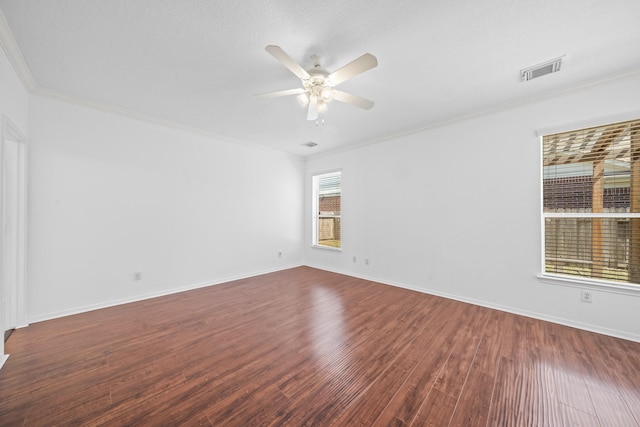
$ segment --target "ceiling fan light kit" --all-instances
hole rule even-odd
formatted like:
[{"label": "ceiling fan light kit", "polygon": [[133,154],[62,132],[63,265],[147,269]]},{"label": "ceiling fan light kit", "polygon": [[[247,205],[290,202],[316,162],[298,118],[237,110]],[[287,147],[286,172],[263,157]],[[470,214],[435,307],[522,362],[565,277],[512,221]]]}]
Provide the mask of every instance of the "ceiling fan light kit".
[{"label": "ceiling fan light kit", "polygon": [[317,55],[311,55],[312,67],[306,70],[296,62],[278,46],[269,45],[264,49],[280,62],[301,80],[302,88],[285,90],[260,94],[255,96],[266,98],[293,95],[297,95],[298,102],[307,109],[307,121],[317,120],[319,115],[327,110],[329,102],[335,100],[367,110],[373,107],[374,102],[364,98],[334,89],[339,84],[377,66],[378,64],[376,57],[368,53],[363,55],[332,73],[323,68],[323,58]]}]

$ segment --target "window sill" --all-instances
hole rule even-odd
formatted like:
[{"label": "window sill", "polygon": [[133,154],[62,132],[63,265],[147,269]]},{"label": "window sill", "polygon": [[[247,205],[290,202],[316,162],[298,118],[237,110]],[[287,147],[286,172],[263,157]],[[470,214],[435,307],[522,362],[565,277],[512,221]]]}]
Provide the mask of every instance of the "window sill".
[{"label": "window sill", "polygon": [[342,252],[342,249],[328,246],[314,245],[312,245],[313,250],[314,249],[318,249],[336,252]]},{"label": "window sill", "polygon": [[537,277],[540,282],[549,284],[574,287],[585,289],[589,289],[613,293],[640,296],[640,285],[634,285],[615,282],[601,281],[585,278],[581,278],[569,276],[546,274],[538,274]]}]

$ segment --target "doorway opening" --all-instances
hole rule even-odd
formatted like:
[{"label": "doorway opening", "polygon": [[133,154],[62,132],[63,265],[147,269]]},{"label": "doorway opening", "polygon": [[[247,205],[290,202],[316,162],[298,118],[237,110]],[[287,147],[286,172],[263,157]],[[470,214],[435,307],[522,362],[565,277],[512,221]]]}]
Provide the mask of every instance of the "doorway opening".
[{"label": "doorway opening", "polygon": [[3,115],[2,120],[2,135],[0,151],[0,199],[2,203],[0,210],[0,218],[2,237],[2,243],[0,247],[0,303],[1,312],[0,321],[5,340],[1,342],[0,356],[4,355],[4,342],[18,326],[26,326],[26,299],[25,295],[26,269],[26,170],[27,147],[26,139],[13,122],[7,117]]}]

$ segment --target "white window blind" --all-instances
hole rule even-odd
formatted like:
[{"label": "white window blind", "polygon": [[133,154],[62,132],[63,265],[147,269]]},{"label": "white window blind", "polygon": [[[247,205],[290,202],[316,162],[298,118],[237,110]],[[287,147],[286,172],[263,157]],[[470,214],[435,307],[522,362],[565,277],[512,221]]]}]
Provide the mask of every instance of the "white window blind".
[{"label": "white window blind", "polygon": [[597,280],[640,284],[640,119],[596,127],[543,136],[543,208],[544,260],[543,271],[548,274],[583,277]]}]

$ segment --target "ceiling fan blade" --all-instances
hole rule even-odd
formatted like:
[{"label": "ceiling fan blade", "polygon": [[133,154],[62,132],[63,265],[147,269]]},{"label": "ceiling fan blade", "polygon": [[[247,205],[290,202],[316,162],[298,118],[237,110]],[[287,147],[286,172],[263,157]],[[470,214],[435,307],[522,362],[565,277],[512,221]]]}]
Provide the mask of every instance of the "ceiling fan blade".
[{"label": "ceiling fan blade", "polygon": [[311,96],[309,104],[308,111],[307,120],[311,121],[313,120],[317,120],[318,118],[318,114],[317,97],[315,96]]},{"label": "ceiling fan blade", "polygon": [[370,109],[374,106],[374,102],[370,100],[357,96],[344,92],[339,90],[333,89],[333,99],[345,103],[359,107],[366,110]]},{"label": "ceiling fan blade", "polygon": [[327,77],[333,86],[337,85],[370,69],[374,68],[378,65],[377,58],[369,53],[366,53],[333,73]]},{"label": "ceiling fan blade", "polygon": [[285,96],[293,95],[297,95],[305,92],[305,88],[297,88],[295,89],[291,89],[271,92],[260,94],[255,95],[256,97],[263,98],[271,98]]},{"label": "ceiling fan blade", "polygon": [[301,79],[307,79],[310,77],[307,71],[305,70],[297,63],[286,53],[278,46],[274,45],[269,45],[264,48],[269,53],[293,73]]}]

